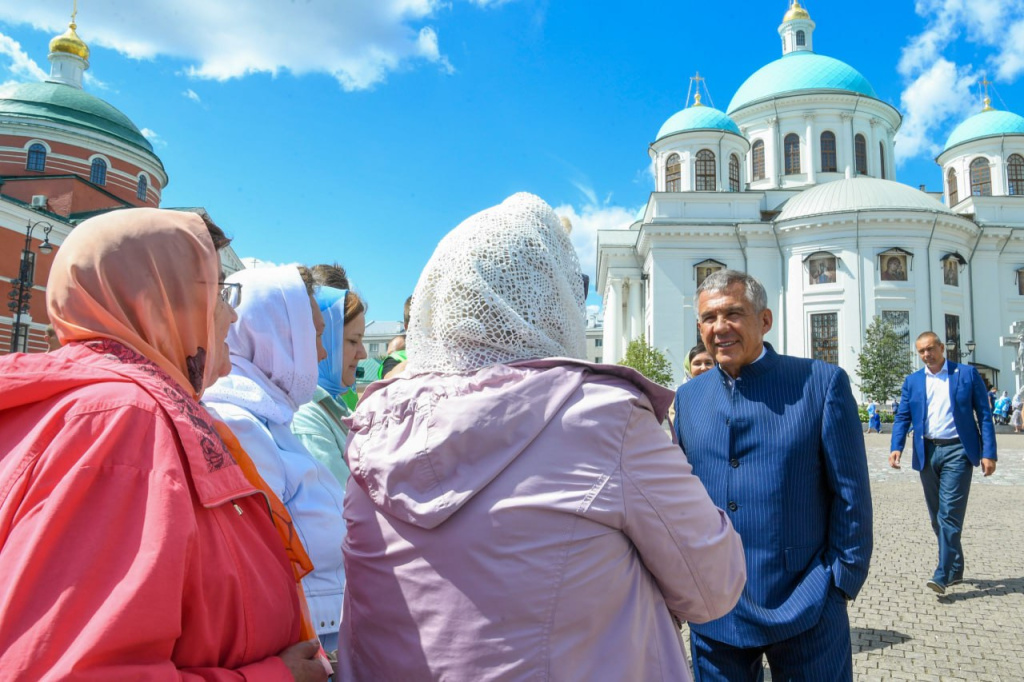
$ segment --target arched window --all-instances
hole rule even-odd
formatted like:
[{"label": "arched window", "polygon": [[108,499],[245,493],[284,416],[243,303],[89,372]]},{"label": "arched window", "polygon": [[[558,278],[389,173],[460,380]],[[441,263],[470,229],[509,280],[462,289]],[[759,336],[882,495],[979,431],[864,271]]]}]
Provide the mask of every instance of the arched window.
[{"label": "arched window", "polygon": [[971,193],[974,196],[991,196],[992,192],[991,177],[991,171],[987,158],[980,157],[971,162],[970,167]]},{"label": "arched window", "polygon": [[145,201],[147,198],[148,182],[145,175],[140,175],[138,179],[137,190],[137,198],[142,201]]},{"label": "arched window", "polygon": [[784,139],[785,174],[789,175],[794,174],[798,174],[801,172],[800,163],[800,141],[798,135],[792,133],[787,135]]},{"label": "arched window", "polygon": [[880,173],[879,178],[886,179],[885,151],[883,142],[879,142],[879,151],[880,169]]},{"label": "arched window", "polygon": [[836,135],[830,131],[825,131],[820,135],[821,157],[821,172],[837,172],[836,140]]},{"label": "arched window", "polygon": [[681,168],[680,155],[673,153],[666,159],[665,178],[665,191],[670,192],[677,192],[681,191]]},{"label": "arched window", "polygon": [[752,172],[753,180],[761,180],[765,178],[765,157],[764,142],[761,140],[756,140],[752,147]]},{"label": "arched window", "polygon": [[950,168],[947,174],[948,207],[952,207],[959,203],[957,176],[956,171],[952,168]]},{"label": "arched window", "polygon": [[796,32],[796,46],[805,46],[806,44],[805,32],[801,30]]},{"label": "arched window", "polygon": [[102,158],[97,158],[92,161],[91,168],[90,181],[93,183],[101,186],[106,184],[107,164]]},{"label": "arched window", "polygon": [[855,137],[855,157],[856,173],[860,175],[867,175],[867,160],[866,141],[863,135],[857,134]]},{"label": "arched window", "polygon": [[738,156],[735,154],[730,155],[728,171],[729,179],[729,192],[736,192],[740,191],[740,164]]},{"label": "arched window", "polygon": [[47,155],[46,148],[41,144],[37,143],[31,145],[28,150],[26,169],[32,171],[45,171],[46,155]]},{"label": "arched window", "polygon": [[1012,154],[1007,161],[1008,195],[1018,196],[1024,194],[1024,157],[1017,154]]},{"label": "arched window", "polygon": [[714,153],[709,150],[705,149],[697,152],[695,168],[696,191],[716,191],[716,166]]}]

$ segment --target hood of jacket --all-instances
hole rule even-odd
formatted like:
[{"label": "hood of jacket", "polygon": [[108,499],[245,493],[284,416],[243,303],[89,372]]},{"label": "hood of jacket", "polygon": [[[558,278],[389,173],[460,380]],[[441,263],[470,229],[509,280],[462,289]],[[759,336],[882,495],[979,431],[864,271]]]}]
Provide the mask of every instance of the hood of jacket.
[{"label": "hood of jacket", "polygon": [[347,455],[352,476],[383,513],[422,528],[434,528],[446,521],[513,462],[558,415],[567,402],[575,398],[582,384],[598,375],[611,375],[636,386],[649,399],[660,422],[674,398],[672,391],[653,383],[627,367],[592,364],[562,357],[495,365],[465,374],[421,374],[372,384],[349,421],[350,431]]}]

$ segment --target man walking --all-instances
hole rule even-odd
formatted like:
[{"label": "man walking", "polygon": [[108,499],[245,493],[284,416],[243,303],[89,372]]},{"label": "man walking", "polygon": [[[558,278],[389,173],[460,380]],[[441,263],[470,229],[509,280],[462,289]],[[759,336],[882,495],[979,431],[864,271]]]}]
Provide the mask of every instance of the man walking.
[{"label": "man walking", "polygon": [[918,336],[915,346],[924,368],[909,375],[904,382],[892,432],[890,466],[898,470],[909,427],[914,428],[913,469],[919,472],[932,527],[938,539],[938,564],[927,586],[940,595],[946,593],[946,588],[963,580],[965,566],[961,538],[974,467],[981,466],[984,476],[992,475],[996,467],[995,431],[984,380],[972,366],[945,360],[944,346],[934,332],[928,331]]},{"label": "man walking", "polygon": [[872,548],[872,514],[864,436],[847,374],[835,365],[777,354],[763,339],[773,324],[764,288],[753,276],[725,269],[708,276],[697,290],[696,305],[701,338],[719,366],[679,387],[675,403],[675,431],[680,445],[716,505],[728,511],[733,525],[743,538],[749,582],[732,613],[704,624],[691,624],[691,651],[696,682],[758,680],[764,655],[775,679],[852,680],[852,662],[847,600],[855,597],[866,579]]}]

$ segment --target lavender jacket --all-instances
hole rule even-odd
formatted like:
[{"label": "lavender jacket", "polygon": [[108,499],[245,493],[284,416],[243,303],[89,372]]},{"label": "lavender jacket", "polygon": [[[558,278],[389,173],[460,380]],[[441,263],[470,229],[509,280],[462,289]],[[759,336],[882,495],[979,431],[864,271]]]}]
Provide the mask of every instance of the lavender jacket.
[{"label": "lavender jacket", "polygon": [[339,678],[345,680],[690,680],[682,641],[672,617],[699,623],[725,615],[737,602],[746,580],[742,544],[725,514],[717,508],[661,425],[673,394],[628,369],[561,359],[548,359],[489,367],[463,376],[422,375],[372,384],[353,417],[347,454],[352,473],[345,499],[345,566],[349,581],[344,601],[339,647]]}]

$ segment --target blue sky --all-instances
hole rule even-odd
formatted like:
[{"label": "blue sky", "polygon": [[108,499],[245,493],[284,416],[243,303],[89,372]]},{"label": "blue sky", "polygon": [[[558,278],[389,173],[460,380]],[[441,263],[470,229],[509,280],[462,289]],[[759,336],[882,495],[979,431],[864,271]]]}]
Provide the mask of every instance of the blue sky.
[{"label": "blue sky", "polygon": [[[80,0],[77,30],[93,51],[85,88],[125,112],[152,141],[170,176],[163,206],[203,206],[234,237],[237,254],[275,262],[340,262],[370,305],[370,319],[400,319],[401,307],[440,238],[463,219],[517,191],[534,191],[574,222],[573,237],[585,269],[593,275],[595,230],[627,225],[653,188],[646,148],[663,122],[684,106],[690,75],[699,70],[717,107],[723,109],[747,76],[781,54],[777,29],[789,0],[720,3],[638,0],[622,2],[523,0],[136,0]],[[897,143],[899,181],[939,191],[942,180],[933,159],[955,123],[980,110],[980,75],[994,81],[993,105],[1024,114],[1024,0],[920,0],[862,5],[809,0],[803,4],[816,22],[815,50],[855,66],[905,118]],[[47,41],[66,27],[72,0],[0,0],[0,82],[40,79],[48,72]]]}]

